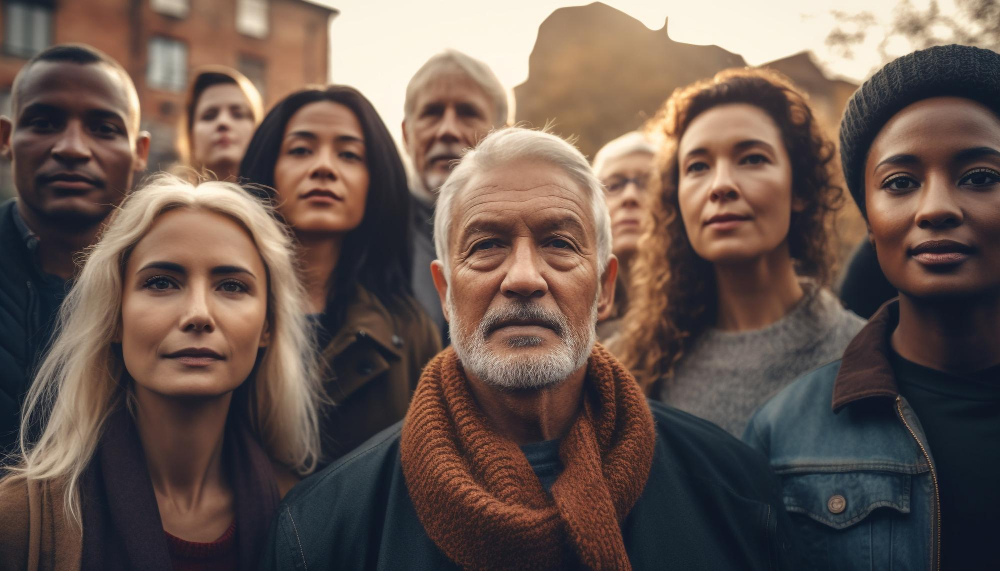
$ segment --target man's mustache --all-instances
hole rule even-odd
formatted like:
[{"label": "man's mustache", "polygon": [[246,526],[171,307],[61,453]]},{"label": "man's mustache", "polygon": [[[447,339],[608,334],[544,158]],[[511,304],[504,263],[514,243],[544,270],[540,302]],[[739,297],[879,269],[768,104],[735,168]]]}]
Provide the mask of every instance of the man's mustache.
[{"label": "man's mustache", "polygon": [[495,308],[488,311],[480,323],[479,331],[483,338],[499,328],[509,325],[520,324],[537,325],[551,329],[561,338],[569,327],[566,318],[560,312],[547,310],[533,303],[516,303]]}]

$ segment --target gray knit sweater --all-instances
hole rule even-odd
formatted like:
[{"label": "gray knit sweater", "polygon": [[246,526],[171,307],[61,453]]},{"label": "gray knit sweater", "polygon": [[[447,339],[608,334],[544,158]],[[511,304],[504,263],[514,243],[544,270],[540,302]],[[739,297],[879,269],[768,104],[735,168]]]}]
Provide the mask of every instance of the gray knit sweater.
[{"label": "gray knit sweater", "polygon": [[815,288],[812,284],[803,284],[807,289],[806,295],[785,317],[763,329],[743,332],[728,332],[712,329],[702,333],[676,366],[673,378],[664,379],[661,397],[664,402],[713,422],[737,437],[741,436],[748,421],[757,408],[797,377],[819,366],[840,358],[847,345],[866,322],[845,308],[828,290]]}]

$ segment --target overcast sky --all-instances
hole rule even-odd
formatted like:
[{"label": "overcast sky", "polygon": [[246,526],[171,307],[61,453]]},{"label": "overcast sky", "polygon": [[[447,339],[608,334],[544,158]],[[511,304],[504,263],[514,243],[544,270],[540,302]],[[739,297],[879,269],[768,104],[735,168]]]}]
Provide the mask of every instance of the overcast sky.
[{"label": "overcast sky", "polygon": [[[528,60],[541,22],[558,7],[589,4],[556,0],[509,0],[502,2],[474,0],[320,0],[341,12],[330,26],[331,81],[356,86],[373,102],[392,132],[399,140],[405,88],[411,76],[427,58],[447,47],[458,49],[486,62],[509,89],[521,83],[528,77]],[[673,40],[693,44],[714,44],[741,55],[753,66],[809,49],[815,51],[830,72],[856,81],[864,78],[879,62],[873,46],[859,50],[854,62],[834,57],[823,44],[835,21],[831,11],[858,12],[866,9],[885,19],[891,14],[896,0],[725,0],[605,0],[610,5],[634,17],[653,30],[659,30],[669,16],[668,34]],[[927,0],[914,0],[917,5]]]}]

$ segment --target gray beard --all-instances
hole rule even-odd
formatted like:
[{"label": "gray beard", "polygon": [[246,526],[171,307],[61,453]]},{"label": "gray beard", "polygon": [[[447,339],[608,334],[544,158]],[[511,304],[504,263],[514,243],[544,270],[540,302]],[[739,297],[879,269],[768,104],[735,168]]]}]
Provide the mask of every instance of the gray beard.
[{"label": "gray beard", "polygon": [[[446,303],[451,320],[450,332],[452,345],[465,370],[489,385],[502,390],[542,389],[557,385],[586,364],[596,340],[596,326],[598,310],[598,296],[592,304],[590,319],[586,327],[573,330],[562,315],[535,309],[529,310],[530,317],[541,317],[540,311],[549,319],[560,322],[557,330],[560,340],[559,345],[544,355],[536,356],[524,356],[520,355],[502,356],[491,351],[486,342],[492,319],[498,312],[488,312],[470,335],[465,337],[466,325],[459,316],[452,297],[452,289],[448,288]],[[544,342],[540,336],[519,336],[508,341],[508,346],[513,349],[535,347]]]}]

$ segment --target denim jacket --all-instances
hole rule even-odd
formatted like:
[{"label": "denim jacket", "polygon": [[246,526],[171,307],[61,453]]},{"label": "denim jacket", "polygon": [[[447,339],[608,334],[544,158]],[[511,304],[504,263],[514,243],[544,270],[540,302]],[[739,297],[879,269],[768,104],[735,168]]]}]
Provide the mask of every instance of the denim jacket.
[{"label": "denim jacket", "polygon": [[799,378],[762,407],[750,421],[743,439],[768,457],[772,468],[782,481],[784,506],[791,516],[810,569],[843,571],[884,569],[937,570],[940,566],[940,535],[939,494],[933,459],[920,423],[906,400],[900,395],[889,360],[889,337],[898,322],[898,302],[886,303],[848,346],[842,358]]}]

